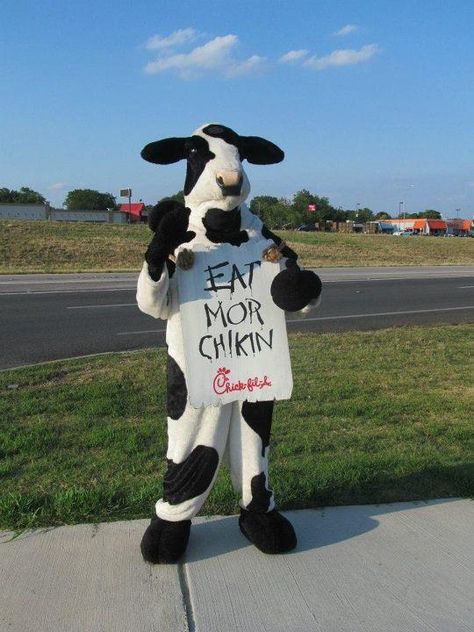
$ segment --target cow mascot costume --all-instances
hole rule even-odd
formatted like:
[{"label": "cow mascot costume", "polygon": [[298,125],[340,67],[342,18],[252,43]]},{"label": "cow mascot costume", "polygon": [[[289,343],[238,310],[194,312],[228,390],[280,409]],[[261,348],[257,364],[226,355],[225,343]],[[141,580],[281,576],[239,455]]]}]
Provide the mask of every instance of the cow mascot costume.
[{"label": "cow mascot costume", "polygon": [[[187,160],[187,170],[184,188],[185,205],[166,199],[155,207],[148,221],[154,236],[145,255],[145,261],[138,280],[137,300],[140,310],[153,317],[167,320],[167,400],[168,434],[167,467],[163,485],[163,498],[156,503],[154,515],[142,538],[141,549],[144,559],[152,563],[175,563],[187,547],[192,519],[198,512],[209,494],[222,461],[229,465],[233,487],[240,495],[240,528],[245,537],[264,553],[283,553],[296,547],[296,537],[291,523],[275,509],[274,497],[268,481],[268,451],[274,399],[290,398],[292,373],[278,386],[280,363],[289,363],[286,329],[279,333],[274,327],[265,329],[268,318],[284,321],[284,311],[305,313],[318,303],[321,287],[320,279],[313,272],[301,270],[296,263],[297,255],[276,236],[244,204],[251,188],[241,162],[263,165],[281,162],[285,155],[276,145],[260,137],[241,136],[224,125],[209,124],[199,128],[189,137],[164,139],[148,144],[140,155],[149,162],[164,165]],[[193,302],[200,305],[206,329],[203,334],[194,334],[198,317],[186,315]],[[241,368],[238,378],[227,368],[234,362]],[[260,356],[268,358],[263,370],[255,364]],[[206,272],[205,284],[191,275]],[[213,330],[219,326],[224,332],[215,335]],[[188,296],[194,289],[196,296],[191,300]],[[243,297],[235,303],[240,291]]]}]

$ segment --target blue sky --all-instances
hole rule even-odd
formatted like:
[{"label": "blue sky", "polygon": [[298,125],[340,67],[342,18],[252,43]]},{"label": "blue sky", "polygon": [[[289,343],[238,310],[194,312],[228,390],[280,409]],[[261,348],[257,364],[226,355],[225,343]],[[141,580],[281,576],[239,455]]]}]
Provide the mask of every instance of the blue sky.
[{"label": "blue sky", "polygon": [[131,185],[135,197],[151,203],[182,188],[185,163],[162,168],[145,163],[138,154],[146,143],[166,136],[187,135],[204,122],[221,122],[246,135],[261,135],[280,145],[287,155],[283,163],[272,166],[247,166],[253,195],[266,194],[289,197],[301,187],[328,197],[334,205],[352,209],[358,204],[377,210],[397,211],[401,200],[407,212],[435,208],[452,217],[458,207],[466,218],[474,213],[474,3],[470,1],[368,1],[244,0],[240,2],[139,0],[132,2],[3,0],[0,30],[0,69],[3,87],[0,102],[0,186],[29,186],[43,193],[53,204],[60,205],[71,188],[95,188],[118,195],[119,188]]}]

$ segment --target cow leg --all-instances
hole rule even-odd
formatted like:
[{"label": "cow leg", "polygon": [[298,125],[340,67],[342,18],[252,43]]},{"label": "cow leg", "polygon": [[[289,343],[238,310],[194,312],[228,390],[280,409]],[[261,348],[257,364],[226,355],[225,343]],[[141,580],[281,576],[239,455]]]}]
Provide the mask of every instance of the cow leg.
[{"label": "cow leg", "polygon": [[231,410],[229,405],[207,407],[196,409],[188,405],[179,420],[168,419],[168,435],[167,468],[163,483],[163,497],[156,504],[156,514],[163,519],[174,521],[190,519],[196,515],[209,494],[217,474],[226,444]]},{"label": "cow leg", "polygon": [[265,402],[246,402],[233,404],[228,441],[228,451],[231,476],[234,487],[241,495],[241,510],[239,525],[242,532],[257,548],[266,553],[281,553],[293,549],[296,545],[296,536],[290,522],[276,511],[273,493],[268,484],[268,456],[273,407],[273,401]]},{"label": "cow leg", "polygon": [[232,412],[228,440],[228,451],[232,482],[236,491],[241,494],[240,504],[242,508],[257,512],[264,513],[274,508],[273,492],[268,488],[268,457],[273,405],[273,401],[252,403],[246,402],[235,402],[232,406]]},{"label": "cow leg", "polygon": [[232,405],[213,406],[196,409],[190,406],[187,402],[185,378],[176,361],[169,355],[168,366],[168,435],[167,468],[163,483],[163,497],[157,501],[155,508],[156,512],[142,539],[141,548],[144,559],[153,563],[172,563],[177,561],[185,551],[189,536],[191,520],[198,512],[212,488],[226,445]]}]

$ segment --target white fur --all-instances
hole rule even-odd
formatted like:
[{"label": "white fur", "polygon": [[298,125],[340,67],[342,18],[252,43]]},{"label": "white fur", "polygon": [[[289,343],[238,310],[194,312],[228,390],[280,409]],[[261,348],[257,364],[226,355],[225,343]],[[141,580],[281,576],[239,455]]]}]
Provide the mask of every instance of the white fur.
[{"label": "white fur", "polygon": [[[201,136],[208,142],[210,150],[216,156],[208,162],[202,174],[190,193],[185,198],[185,204],[191,211],[193,218],[203,218],[208,208],[218,208],[224,210],[231,210],[242,204],[247,198],[250,192],[250,183],[241,163],[237,148],[221,139],[209,136],[202,131],[207,125],[203,125],[192,133]],[[216,181],[217,175],[222,171],[237,171],[242,174],[243,180],[240,196],[225,196]]]}]

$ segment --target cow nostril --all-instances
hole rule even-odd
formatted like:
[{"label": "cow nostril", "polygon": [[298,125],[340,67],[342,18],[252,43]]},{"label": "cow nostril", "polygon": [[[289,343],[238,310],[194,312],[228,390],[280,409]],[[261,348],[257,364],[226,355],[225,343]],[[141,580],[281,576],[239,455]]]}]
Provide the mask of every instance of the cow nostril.
[{"label": "cow nostril", "polygon": [[233,196],[240,195],[243,179],[242,172],[234,171],[227,172],[216,174],[216,181],[221,191],[224,196]]}]

